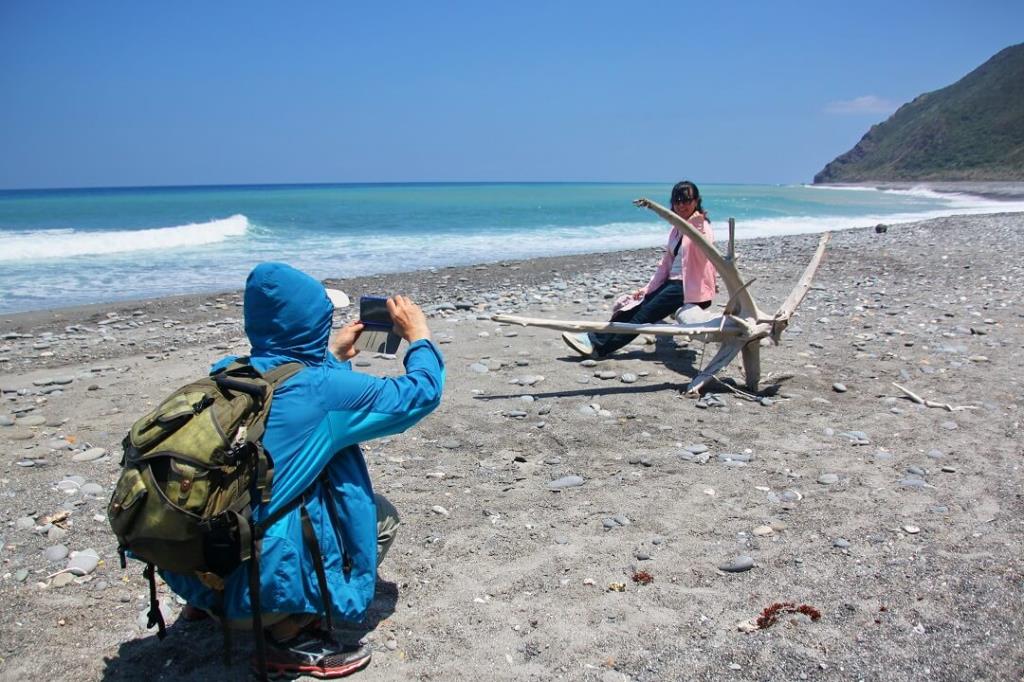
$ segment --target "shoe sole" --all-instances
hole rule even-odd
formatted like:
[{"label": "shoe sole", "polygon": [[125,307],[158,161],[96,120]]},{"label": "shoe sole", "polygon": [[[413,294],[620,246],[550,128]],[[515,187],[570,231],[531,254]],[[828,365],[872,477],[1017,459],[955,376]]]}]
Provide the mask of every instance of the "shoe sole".
[{"label": "shoe sole", "polygon": [[562,338],[564,343],[570,348],[583,357],[594,357],[594,353],[593,350],[588,351],[583,349],[581,346],[577,345],[577,341],[571,337],[563,335]]},{"label": "shoe sole", "polygon": [[[364,658],[356,660],[342,666],[326,669],[315,666],[298,666],[278,665],[268,662],[267,667],[267,678],[275,680],[285,679],[290,680],[303,676],[313,677],[319,679],[336,679],[350,675],[368,666],[372,657],[368,655]],[[256,670],[252,672],[258,676]]]}]

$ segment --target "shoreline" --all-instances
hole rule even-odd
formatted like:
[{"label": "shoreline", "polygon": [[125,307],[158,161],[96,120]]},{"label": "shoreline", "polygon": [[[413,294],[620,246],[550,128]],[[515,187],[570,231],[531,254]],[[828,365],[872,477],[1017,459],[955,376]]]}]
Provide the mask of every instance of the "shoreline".
[{"label": "shoreline", "polygon": [[[459,277],[491,267],[504,269],[534,271],[569,269],[582,266],[591,267],[603,260],[613,261],[619,258],[658,253],[661,247],[646,248],[551,256],[523,259],[504,259],[426,269],[391,272],[345,278],[332,277],[321,280],[328,286],[341,289],[354,301],[353,292],[361,292],[370,295],[384,294],[380,289],[373,289],[370,284],[382,281],[392,287],[384,290],[399,292],[393,285],[411,282],[424,282],[420,289],[437,290],[436,284],[455,275]],[[64,307],[0,313],[0,336],[6,333],[19,333],[50,323],[77,324],[113,312],[124,314],[144,308],[190,307],[228,298],[239,302],[244,282],[232,289],[92,303]],[[986,195],[995,199],[1024,199],[1024,183],[983,183],[987,185],[1013,185],[1001,189],[993,187],[989,191],[1005,193]],[[827,230],[819,232],[736,239],[738,252],[743,244],[771,240],[820,235]],[[981,217],[1004,214],[999,212],[979,214],[955,214],[945,217],[905,223],[890,223],[891,226],[917,225],[959,217]],[[845,183],[840,186],[868,186],[878,189],[909,189],[923,185],[913,183],[887,183],[884,187],[876,183]],[[724,254],[728,238],[727,222],[716,223],[716,244]],[[835,229],[833,234],[851,231],[874,229],[874,225]],[[966,183],[945,183],[949,189],[935,190],[953,192]]]}]

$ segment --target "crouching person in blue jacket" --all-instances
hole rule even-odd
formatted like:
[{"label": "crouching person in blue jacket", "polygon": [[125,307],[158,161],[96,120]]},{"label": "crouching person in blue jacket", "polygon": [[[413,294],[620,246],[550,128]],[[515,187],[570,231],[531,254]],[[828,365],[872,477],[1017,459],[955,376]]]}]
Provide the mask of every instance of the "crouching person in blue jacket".
[{"label": "crouching person in blue jacket", "polygon": [[[263,537],[260,558],[260,612],[266,638],[266,669],[255,672],[292,676],[302,674],[325,678],[342,677],[369,664],[370,648],[338,642],[323,625],[333,618],[361,621],[374,596],[377,567],[394,538],[399,518],[392,504],[374,493],[359,442],[405,431],[439,406],[445,375],[442,354],[432,342],[423,311],[411,301],[399,295],[387,300],[395,331],[409,343],[404,359],[406,374],[395,378],[380,378],[353,371],[348,360],[358,352],[352,347],[362,328],[359,323],[349,324],[331,337],[333,306],[321,284],[311,277],[283,263],[263,263],[248,276],[244,297],[245,330],[251,345],[250,363],[262,373],[286,363],[299,362],[305,367],[276,389],[262,442],[275,467],[270,502],[254,506],[253,521],[272,520]],[[193,607],[220,614],[231,628],[252,628],[252,612],[246,562],[226,579],[223,592],[211,590],[195,576],[163,572],[166,583]],[[230,356],[213,365],[215,370],[236,359]],[[316,551],[305,533],[315,536]]]}]

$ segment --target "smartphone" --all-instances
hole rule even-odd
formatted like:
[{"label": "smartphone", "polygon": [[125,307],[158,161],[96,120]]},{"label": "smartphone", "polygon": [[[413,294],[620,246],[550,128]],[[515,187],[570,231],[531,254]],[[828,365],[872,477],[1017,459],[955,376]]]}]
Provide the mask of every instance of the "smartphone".
[{"label": "smartphone", "polygon": [[360,301],[360,311],[359,320],[365,326],[353,346],[358,349],[373,352],[395,354],[401,342],[401,337],[393,333],[393,322],[387,307],[387,298],[379,296],[361,296]]}]

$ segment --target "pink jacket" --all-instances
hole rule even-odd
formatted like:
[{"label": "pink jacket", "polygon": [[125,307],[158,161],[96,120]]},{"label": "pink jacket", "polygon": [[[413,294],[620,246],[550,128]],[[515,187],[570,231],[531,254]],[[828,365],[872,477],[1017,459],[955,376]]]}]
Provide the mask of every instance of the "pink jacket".
[{"label": "pink jacket", "polygon": [[[684,294],[684,303],[699,303],[712,300],[715,294],[715,283],[716,271],[713,265],[699,248],[693,245],[691,239],[684,235],[681,249],[683,253],[682,274],[682,282]],[[651,280],[643,289],[644,293],[655,290],[666,281],[670,272],[673,258],[673,251],[680,238],[680,232],[673,226],[668,239],[663,257]],[[700,213],[694,213],[688,221],[704,235],[711,243],[715,241],[710,221],[706,220]]]}]

